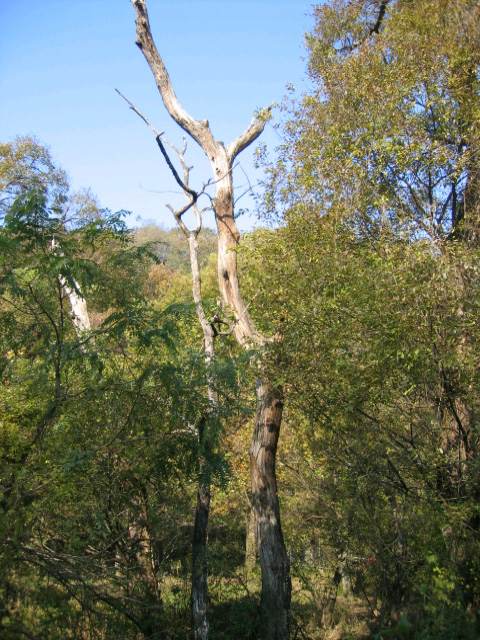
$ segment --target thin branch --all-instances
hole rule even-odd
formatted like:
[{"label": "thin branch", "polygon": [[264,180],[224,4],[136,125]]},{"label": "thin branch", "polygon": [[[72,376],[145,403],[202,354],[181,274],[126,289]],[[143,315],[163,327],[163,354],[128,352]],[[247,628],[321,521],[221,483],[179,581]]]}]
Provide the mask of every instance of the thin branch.
[{"label": "thin branch", "polygon": [[160,134],[157,134],[156,139],[158,145],[177,183],[181,186],[184,191],[192,196],[192,205],[196,202],[198,198],[198,194],[187,186],[183,182],[180,178],[175,168],[171,162],[162,143],[161,136]]},{"label": "thin branch", "polygon": [[188,182],[188,177],[189,169],[186,164],[184,158],[184,154],[186,150],[186,140],[184,137],[184,144],[182,152],[168,141],[162,138],[163,134],[158,132],[140,110],[116,88],[117,93],[128,103],[130,107],[145,123],[155,134],[157,143],[165,160],[173,175],[176,181],[185,193],[190,195],[191,199],[179,212],[175,212],[171,206],[167,205],[174,215],[180,217],[195,204],[199,196],[203,194],[210,181],[205,185],[200,193],[198,193],[191,189],[182,181],[168,155],[164,147],[164,143],[170,147],[178,156],[183,167],[186,181]]},{"label": "thin branch", "polygon": [[234,204],[236,204],[242,197],[248,193],[253,193],[253,189],[251,183],[247,174],[240,163],[237,163],[237,164],[244,174],[246,178],[248,185],[248,189],[242,192],[240,196],[239,196],[235,199]]},{"label": "thin branch", "polygon": [[130,100],[123,95],[118,89],[114,90],[128,103],[130,107],[147,125],[155,134],[157,137],[163,135],[163,132],[159,133],[151,124],[147,119]]}]

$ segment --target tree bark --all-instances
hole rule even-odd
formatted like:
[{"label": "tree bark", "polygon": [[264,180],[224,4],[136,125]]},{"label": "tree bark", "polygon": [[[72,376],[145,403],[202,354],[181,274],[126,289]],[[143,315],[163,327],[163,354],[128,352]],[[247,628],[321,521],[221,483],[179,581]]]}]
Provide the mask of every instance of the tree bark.
[{"label": "tree bark", "polygon": [[284,543],[280,520],[275,467],[276,452],[283,410],[283,396],[281,390],[275,387],[267,380],[258,379],[256,384],[257,400],[257,408],[254,433],[250,449],[250,462],[253,504],[255,512],[255,529],[262,573],[262,588],[261,599],[262,617],[261,622],[263,638],[288,639],[291,591],[290,568],[289,560]]},{"label": "tree bark", "polygon": [[[223,143],[214,139],[207,120],[195,120],[183,109],[176,96],[166,69],[153,40],[149,23],[145,0],[131,0],[136,14],[136,42],[149,64],[165,107],[170,115],[201,147],[210,161],[216,192],[213,204],[218,236],[218,274],[220,294],[225,312],[229,314],[232,331],[238,343],[245,348],[261,348],[265,342],[258,332],[241,294],[238,277],[236,248],[240,238],[234,216],[232,169],[235,157],[261,134],[269,115],[269,110],[254,118],[248,128],[236,139],[226,147]],[[267,379],[257,381],[257,415],[253,439],[250,450],[252,489],[255,514],[255,525],[262,572],[262,593],[261,597],[263,640],[283,640],[289,637],[289,627],[291,588],[289,564],[281,529],[275,469],[275,459],[282,414],[282,394],[280,389],[275,389]]]},{"label": "tree bark", "polygon": [[[192,277],[193,295],[197,313],[204,335],[204,348],[209,406],[209,413],[201,426],[199,436],[200,451],[196,509],[193,540],[192,555],[191,617],[192,631],[195,640],[208,640],[209,634],[209,627],[207,607],[208,587],[208,569],[207,546],[209,512],[210,502],[211,474],[208,457],[211,452],[211,441],[209,420],[218,413],[218,396],[214,387],[214,382],[211,372],[211,366],[214,356],[214,331],[206,316],[202,303],[201,288],[201,279],[198,258],[198,249],[197,236],[200,229],[200,217],[196,232],[189,232],[188,239],[189,243]],[[181,220],[176,219],[185,232],[186,228],[181,224]]]}]

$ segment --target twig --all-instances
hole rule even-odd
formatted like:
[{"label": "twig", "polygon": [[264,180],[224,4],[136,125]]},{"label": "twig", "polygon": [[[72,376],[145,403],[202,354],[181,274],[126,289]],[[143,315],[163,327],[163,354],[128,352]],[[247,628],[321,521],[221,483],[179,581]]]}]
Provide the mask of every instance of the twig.
[{"label": "twig", "polygon": [[117,89],[114,90],[128,103],[130,107],[147,125],[155,134],[157,136],[162,136],[164,132],[160,133],[153,127],[144,115],[140,112],[136,106]]}]

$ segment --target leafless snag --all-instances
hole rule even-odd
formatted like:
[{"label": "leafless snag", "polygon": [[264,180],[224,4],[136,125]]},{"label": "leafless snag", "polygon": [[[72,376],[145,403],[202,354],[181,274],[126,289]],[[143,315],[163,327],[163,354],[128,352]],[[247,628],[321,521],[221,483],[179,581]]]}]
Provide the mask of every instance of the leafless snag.
[{"label": "leafless snag", "polygon": [[[166,205],[174,216],[177,223],[188,241],[191,267],[193,297],[198,318],[203,331],[205,364],[207,372],[207,391],[209,402],[209,412],[202,418],[199,430],[204,432],[199,440],[201,451],[199,458],[199,468],[192,554],[191,618],[195,638],[199,640],[207,640],[209,632],[209,625],[207,613],[208,578],[207,549],[207,540],[211,485],[211,475],[208,458],[211,452],[211,439],[209,421],[218,415],[218,399],[211,367],[214,357],[214,341],[218,333],[212,320],[208,320],[202,303],[201,276],[198,257],[198,245],[197,238],[201,231],[203,214],[208,208],[199,210],[197,203],[200,196],[204,195],[209,183],[203,186],[199,193],[189,188],[189,177],[190,169],[185,160],[187,145],[185,137],[182,151],[163,138],[163,134],[158,133],[143,114],[126,98],[117,90],[130,106],[156,134],[156,140],[161,152],[177,183],[182,189],[187,199],[186,205],[176,211],[171,205]],[[164,145],[167,145],[177,156],[183,169],[183,180],[179,175],[168,155]],[[192,208],[195,218],[195,227],[190,231],[181,217]]]}]

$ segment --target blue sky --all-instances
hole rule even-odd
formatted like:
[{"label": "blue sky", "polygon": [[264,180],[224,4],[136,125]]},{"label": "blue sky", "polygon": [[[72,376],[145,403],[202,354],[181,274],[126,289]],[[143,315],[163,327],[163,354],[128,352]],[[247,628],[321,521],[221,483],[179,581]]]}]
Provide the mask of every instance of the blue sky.
[{"label": "blue sky", "polygon": [[[17,135],[31,134],[50,147],[54,157],[69,175],[73,189],[88,187],[98,196],[102,206],[115,210],[131,210],[130,225],[151,220],[172,227],[171,213],[165,207],[166,202],[180,202],[173,179],[163,161],[150,131],[114,91],[118,87],[173,143],[181,146],[183,135],[166,113],[147,64],[135,43],[134,9],[128,0],[0,0],[0,19],[3,27],[0,45],[0,141],[10,141]],[[312,24],[311,3],[305,0],[277,1],[175,1],[148,0],[147,4],[154,38],[168,70],[178,97],[186,109],[197,119],[208,118],[215,137],[228,143],[247,127],[255,110],[281,100],[288,82],[302,90],[305,80],[303,37]],[[209,168],[191,140],[189,162],[197,168],[192,174],[191,184],[198,187],[210,177]],[[240,162],[252,185],[262,177],[253,169],[253,147],[241,153]],[[261,140],[273,149],[279,138],[269,125]],[[247,182],[244,174],[237,169],[235,177],[239,189]],[[248,229],[256,218],[243,219],[241,226]],[[244,200],[238,205],[252,207],[252,202]]]}]

